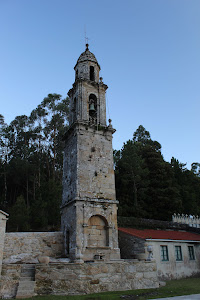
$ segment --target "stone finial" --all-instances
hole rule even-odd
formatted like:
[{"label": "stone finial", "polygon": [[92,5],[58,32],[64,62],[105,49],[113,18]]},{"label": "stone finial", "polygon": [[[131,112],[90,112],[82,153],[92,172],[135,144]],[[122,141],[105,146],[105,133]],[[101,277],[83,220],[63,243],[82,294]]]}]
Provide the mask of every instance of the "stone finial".
[{"label": "stone finial", "polygon": [[86,51],[89,50],[89,45],[90,44],[86,43]]},{"label": "stone finial", "polygon": [[103,83],[103,78],[102,77],[98,78],[100,79],[100,83]]},{"label": "stone finial", "polygon": [[109,127],[112,128],[112,123],[111,125],[112,120],[110,119],[108,120],[109,124]]}]

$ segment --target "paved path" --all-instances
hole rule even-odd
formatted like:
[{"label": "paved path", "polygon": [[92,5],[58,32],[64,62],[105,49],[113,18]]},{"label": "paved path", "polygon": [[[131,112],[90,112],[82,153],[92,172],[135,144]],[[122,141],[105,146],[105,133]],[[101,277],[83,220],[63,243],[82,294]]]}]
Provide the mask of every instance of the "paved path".
[{"label": "paved path", "polygon": [[195,294],[193,295],[187,295],[183,296],[171,297],[166,298],[152,299],[150,300],[200,300],[200,294]]}]

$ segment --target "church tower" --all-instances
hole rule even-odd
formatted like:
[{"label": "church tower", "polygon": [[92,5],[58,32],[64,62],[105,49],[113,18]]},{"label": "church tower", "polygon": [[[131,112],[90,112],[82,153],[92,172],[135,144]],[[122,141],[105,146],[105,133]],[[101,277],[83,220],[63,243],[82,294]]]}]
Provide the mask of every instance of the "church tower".
[{"label": "church tower", "polygon": [[106,121],[106,104],[105,95],[108,87],[99,76],[100,66],[94,54],[89,51],[87,43],[86,50],[80,55],[74,68],[75,72],[75,81],[72,88],[68,93],[70,104],[69,128],[65,135],[65,141],[63,175],[63,195],[61,211],[61,224],[65,240],[65,251],[67,256],[73,261],[78,262],[102,260],[106,261],[120,259],[120,254],[118,246],[117,205],[115,190],[113,160],[112,135],[115,131],[112,127],[110,119],[108,127]]}]

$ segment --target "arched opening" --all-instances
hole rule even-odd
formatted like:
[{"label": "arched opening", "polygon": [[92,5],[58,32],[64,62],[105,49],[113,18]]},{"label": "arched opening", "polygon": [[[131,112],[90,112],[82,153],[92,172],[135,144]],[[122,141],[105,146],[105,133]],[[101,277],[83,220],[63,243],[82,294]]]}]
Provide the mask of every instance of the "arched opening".
[{"label": "arched opening", "polygon": [[104,247],[108,246],[108,225],[106,220],[104,217],[97,215],[95,215],[91,217],[88,222],[88,243],[87,243],[89,247]]},{"label": "arched opening", "polygon": [[94,67],[92,66],[90,66],[90,80],[92,81],[96,80],[95,79]]},{"label": "arched opening", "polygon": [[95,124],[96,126],[97,122],[97,98],[94,94],[90,94],[89,99],[89,120],[90,124]]}]

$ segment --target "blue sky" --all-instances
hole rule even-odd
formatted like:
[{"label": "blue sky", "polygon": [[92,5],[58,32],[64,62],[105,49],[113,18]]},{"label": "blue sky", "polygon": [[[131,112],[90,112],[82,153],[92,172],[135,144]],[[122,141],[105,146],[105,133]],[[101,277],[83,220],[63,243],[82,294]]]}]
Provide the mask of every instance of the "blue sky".
[{"label": "blue sky", "polygon": [[186,163],[189,169],[192,162],[200,162],[200,121],[200,0],[103,0],[99,1],[91,0],[0,0],[0,97],[1,105],[0,113],[4,116],[7,123],[11,122],[17,115],[29,114],[43,99],[49,93],[58,93],[65,97],[74,80],[74,66],[79,55],[85,50],[84,27],[89,38],[90,51],[94,53],[101,67],[101,75],[104,81],[109,87],[107,94],[107,118],[111,118],[113,125],[117,130],[113,139],[113,149],[120,149],[127,140],[132,138],[133,133],[141,123],[150,132],[152,139],[156,140],[161,143],[165,160],[170,161],[172,155],[182,163]]}]

